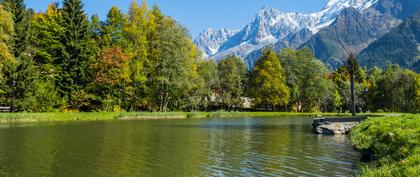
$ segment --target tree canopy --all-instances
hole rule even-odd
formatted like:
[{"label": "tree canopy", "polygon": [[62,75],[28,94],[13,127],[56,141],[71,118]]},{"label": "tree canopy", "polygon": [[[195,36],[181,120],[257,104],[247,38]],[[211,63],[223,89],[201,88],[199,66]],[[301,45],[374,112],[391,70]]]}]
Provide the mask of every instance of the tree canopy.
[{"label": "tree canopy", "polygon": [[275,52],[268,48],[263,54],[257,61],[253,70],[251,73],[250,82],[250,94],[254,100],[254,104],[258,106],[262,106],[264,108],[270,108],[273,110],[277,110],[282,106],[288,105],[289,97],[289,89],[286,84],[286,79],[285,72]]},{"label": "tree canopy", "polygon": [[105,20],[101,21],[98,16],[87,17],[82,0],[63,0],[60,7],[58,3],[49,4],[45,11],[36,13],[25,7],[23,0],[0,0],[0,106],[9,106],[14,96],[16,111],[38,112],[57,111],[160,111],[269,110],[294,111],[299,112],[326,111],[347,112],[351,110],[350,101],[350,88],[351,72],[355,71],[355,87],[357,111],[386,111],[419,112],[420,102],[420,74],[391,65],[384,70],[375,67],[371,69],[342,66],[334,71],[329,71],[313,54],[309,49],[294,50],[285,48],[277,53],[267,49],[253,67],[249,71],[242,58],[233,55],[218,59],[204,58],[193,42],[187,29],[161,11],[157,5],[148,8],[145,0],[140,3],[134,0],[126,13],[116,7],[110,8]]}]

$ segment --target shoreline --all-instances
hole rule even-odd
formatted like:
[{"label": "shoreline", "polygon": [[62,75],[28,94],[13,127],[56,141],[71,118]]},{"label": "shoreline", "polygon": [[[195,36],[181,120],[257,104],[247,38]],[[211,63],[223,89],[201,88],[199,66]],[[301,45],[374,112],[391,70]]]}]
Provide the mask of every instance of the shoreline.
[{"label": "shoreline", "polygon": [[[0,113],[0,124],[28,123],[59,122],[77,122],[96,121],[119,120],[159,120],[167,119],[171,120],[192,118],[196,119],[215,118],[231,118],[254,117],[318,117],[341,116],[349,116],[349,113],[302,113],[280,112],[165,112],[95,112],[75,112],[71,113],[59,112],[50,112],[48,113]],[[360,115],[379,116],[384,114],[371,114],[362,114]]]}]

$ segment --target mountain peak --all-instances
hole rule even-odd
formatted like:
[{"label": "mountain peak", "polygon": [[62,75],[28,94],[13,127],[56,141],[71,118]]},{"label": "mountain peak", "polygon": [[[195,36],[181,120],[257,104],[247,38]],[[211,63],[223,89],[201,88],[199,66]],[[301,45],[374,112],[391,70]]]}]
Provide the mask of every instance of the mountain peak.
[{"label": "mountain peak", "polygon": [[320,29],[332,24],[342,10],[349,7],[353,7],[358,10],[362,10],[369,7],[379,0],[329,0],[326,6],[319,12],[308,14],[304,14],[295,12],[289,13],[285,13],[277,9],[266,6],[263,6],[251,21],[240,30],[228,30],[224,29],[212,31],[206,30],[207,33],[202,33],[195,41],[198,46],[208,56],[212,56],[217,59],[224,56],[232,51],[240,57],[245,57],[254,50],[257,50],[267,45],[271,45],[284,39],[289,35],[296,33],[305,28],[309,29],[313,34],[317,33]]},{"label": "mountain peak", "polygon": [[277,9],[268,7],[267,6],[263,6],[265,7],[262,7],[258,14],[254,17],[256,18],[260,18],[258,17],[267,19],[270,18],[275,18],[277,16],[283,15],[284,13]]}]

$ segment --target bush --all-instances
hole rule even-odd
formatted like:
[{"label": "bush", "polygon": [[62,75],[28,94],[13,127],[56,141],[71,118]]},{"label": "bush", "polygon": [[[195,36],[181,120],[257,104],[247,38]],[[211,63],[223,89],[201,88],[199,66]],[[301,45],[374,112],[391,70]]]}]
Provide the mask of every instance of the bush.
[{"label": "bush", "polygon": [[17,100],[16,105],[19,109],[20,110],[28,112],[54,112],[58,111],[60,107],[64,104],[65,100],[62,98],[60,98],[58,93],[54,86],[54,83],[50,82],[48,82],[38,81],[38,82],[34,84],[34,89],[27,92],[25,95],[24,99]]}]

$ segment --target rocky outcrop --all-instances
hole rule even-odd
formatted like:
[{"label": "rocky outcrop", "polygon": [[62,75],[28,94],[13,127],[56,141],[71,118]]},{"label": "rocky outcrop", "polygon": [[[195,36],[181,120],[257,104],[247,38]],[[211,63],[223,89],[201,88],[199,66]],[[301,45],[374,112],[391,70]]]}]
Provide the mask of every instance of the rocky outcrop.
[{"label": "rocky outcrop", "polygon": [[361,116],[359,117],[339,118],[324,118],[314,119],[313,126],[313,132],[317,134],[348,134],[353,127],[357,125],[364,120],[368,118],[367,117]]}]

